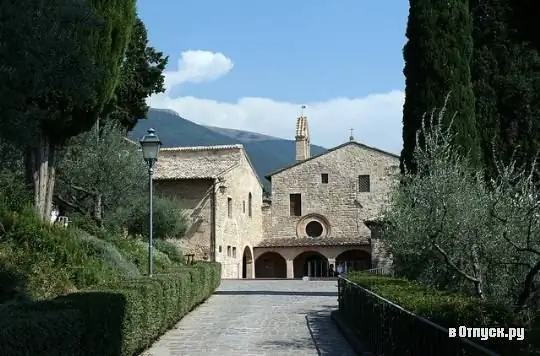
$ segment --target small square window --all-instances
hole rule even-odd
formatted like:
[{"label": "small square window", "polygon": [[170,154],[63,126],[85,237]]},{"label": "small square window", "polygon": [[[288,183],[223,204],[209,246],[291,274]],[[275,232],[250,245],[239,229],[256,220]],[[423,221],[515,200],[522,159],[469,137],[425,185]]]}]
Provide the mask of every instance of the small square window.
[{"label": "small square window", "polygon": [[236,247],[233,247],[232,250],[232,257],[235,258],[236,258]]},{"label": "small square window", "polygon": [[231,254],[231,246],[227,246],[227,256],[229,256],[230,258]]},{"label": "small square window", "polygon": [[329,177],[327,173],[323,173],[322,175],[321,173],[321,183],[326,184],[328,184]]}]

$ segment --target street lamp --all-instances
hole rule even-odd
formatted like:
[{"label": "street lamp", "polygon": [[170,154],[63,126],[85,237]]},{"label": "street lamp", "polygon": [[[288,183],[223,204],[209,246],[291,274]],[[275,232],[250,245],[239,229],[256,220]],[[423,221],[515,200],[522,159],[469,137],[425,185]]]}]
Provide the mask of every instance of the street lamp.
[{"label": "street lamp", "polygon": [[148,166],[149,182],[149,227],[148,250],[148,274],[151,278],[153,274],[153,175],[155,162],[157,161],[160,148],[161,142],[156,134],[154,129],[151,128],[147,130],[147,134],[139,141],[142,149],[143,157]]}]

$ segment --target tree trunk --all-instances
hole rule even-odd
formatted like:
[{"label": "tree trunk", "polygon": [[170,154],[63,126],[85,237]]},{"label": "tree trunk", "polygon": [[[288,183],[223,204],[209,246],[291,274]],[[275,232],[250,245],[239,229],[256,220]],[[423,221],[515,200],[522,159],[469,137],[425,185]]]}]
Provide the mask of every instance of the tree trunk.
[{"label": "tree trunk", "polygon": [[25,158],[25,165],[26,177],[32,188],[34,196],[34,206],[39,217],[44,221],[50,221],[52,209],[52,201],[54,189],[55,175],[55,163],[56,149],[50,142],[45,134],[41,133],[38,141],[38,145],[27,147]]},{"label": "tree trunk", "polygon": [[100,228],[103,227],[102,200],[102,194],[97,194],[97,195],[94,199],[94,212],[93,210],[94,219],[97,224]]}]

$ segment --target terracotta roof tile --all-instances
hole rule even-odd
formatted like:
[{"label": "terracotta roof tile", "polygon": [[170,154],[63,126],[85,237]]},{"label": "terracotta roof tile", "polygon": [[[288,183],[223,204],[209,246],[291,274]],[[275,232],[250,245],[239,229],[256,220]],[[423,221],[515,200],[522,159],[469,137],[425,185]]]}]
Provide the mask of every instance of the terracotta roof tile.
[{"label": "terracotta roof tile", "polygon": [[358,246],[369,245],[369,236],[364,236],[359,238],[273,238],[265,239],[255,247],[290,247],[313,246]]},{"label": "terracotta roof tile", "polygon": [[[204,146],[190,147],[164,148],[160,150],[160,155],[156,165],[154,179],[158,180],[181,179],[213,179],[218,177],[239,163],[242,145],[224,145],[220,146]],[[222,154],[224,150],[238,150],[239,155],[226,155]]]}]

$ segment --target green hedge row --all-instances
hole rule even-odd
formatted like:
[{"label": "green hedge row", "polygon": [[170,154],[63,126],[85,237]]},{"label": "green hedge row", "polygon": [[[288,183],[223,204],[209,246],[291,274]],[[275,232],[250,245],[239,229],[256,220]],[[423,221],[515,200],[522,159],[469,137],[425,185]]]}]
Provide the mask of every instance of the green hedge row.
[{"label": "green hedge row", "polygon": [[[509,306],[486,302],[473,297],[460,294],[437,290],[421,284],[400,278],[376,275],[359,272],[353,272],[346,278],[351,281],[398,305],[411,312],[445,328],[456,327],[463,325],[470,327],[523,327],[523,323],[518,320],[515,314]],[[495,350],[512,350],[516,355],[528,347],[521,342],[491,339],[486,342],[474,341]]]},{"label": "green hedge row", "polygon": [[[436,290],[424,285],[400,278],[360,273],[352,273],[347,278],[352,281],[399,305],[405,309],[430,320],[435,323],[448,328],[458,325],[473,325],[479,327],[513,326],[514,315],[509,307],[483,302],[479,299],[459,294]],[[508,325],[509,321],[512,325]]]},{"label": "green hedge row", "polygon": [[198,263],[192,266],[179,268],[169,273],[124,281],[114,285],[101,287],[97,290],[78,292],[46,301],[7,305],[0,308],[0,348],[2,354],[13,356],[32,355],[115,355],[130,356],[138,354],[148,347],[161,335],[169,329],[191,310],[210,296],[219,285],[221,273],[219,263]]}]

